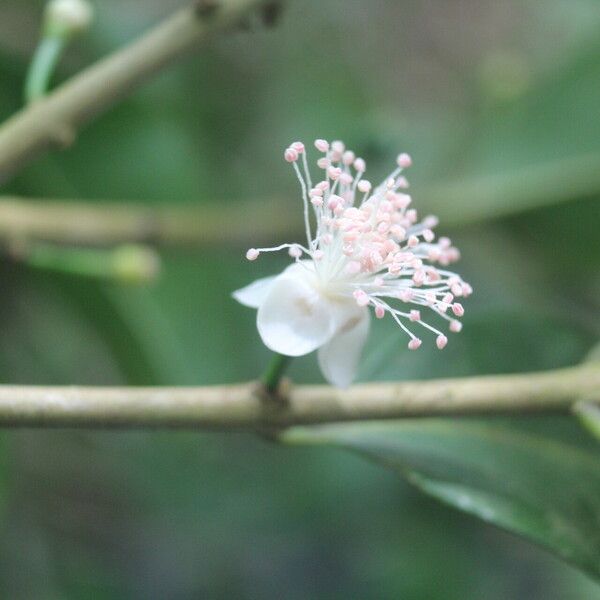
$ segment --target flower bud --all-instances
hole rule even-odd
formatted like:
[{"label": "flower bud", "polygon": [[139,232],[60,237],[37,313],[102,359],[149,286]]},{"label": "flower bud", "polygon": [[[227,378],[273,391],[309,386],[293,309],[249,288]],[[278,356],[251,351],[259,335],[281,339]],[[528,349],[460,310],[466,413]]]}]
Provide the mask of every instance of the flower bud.
[{"label": "flower bud", "polygon": [[93,6],[86,0],[50,0],[46,6],[45,15],[45,29],[46,35],[69,36],[75,35],[84,31],[90,26],[93,18]]},{"label": "flower bud", "polygon": [[118,280],[124,283],[132,283],[134,284],[148,282],[156,278],[160,270],[160,259],[157,254],[153,249],[143,246],[132,244],[128,244],[115,249],[113,253],[112,262],[113,276]]}]

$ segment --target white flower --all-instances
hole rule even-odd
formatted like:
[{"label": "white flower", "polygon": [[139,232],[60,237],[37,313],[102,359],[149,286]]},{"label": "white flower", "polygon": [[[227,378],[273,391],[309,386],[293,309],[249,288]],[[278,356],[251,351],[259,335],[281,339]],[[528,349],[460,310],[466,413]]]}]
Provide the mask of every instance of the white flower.
[{"label": "white flower", "polygon": [[[420,310],[424,306],[448,321],[450,331],[459,332],[464,308],[455,298],[470,295],[473,289],[457,275],[443,268],[460,257],[448,238],[435,239],[433,231],[438,219],[431,215],[419,222],[416,210],[409,207],[412,198],[404,192],[409,183],[400,173],[412,163],[408,154],[399,154],[396,169],[375,190],[363,176],[367,166],[339,141],[330,144],[324,140],[316,140],[315,147],[324,154],[316,163],[326,176],[313,187],[303,143],[295,142],[284,153],[285,159],[293,165],[302,189],[307,245],[285,244],[272,248],[250,248],[245,257],[254,261],[263,252],[286,249],[295,261],[279,275],[258,280],[233,294],[240,303],[257,309],[257,327],[264,344],[274,351],[288,356],[300,356],[318,349],[319,364],[326,380],[339,387],[347,387],[354,379],[362,350],[368,334],[371,306],[378,319],[388,314],[409,337],[408,348],[415,351],[422,342],[409,328],[409,324],[423,327],[435,334],[437,347],[443,350],[448,340],[442,332],[422,320]],[[418,308],[401,310],[402,304],[412,304]],[[302,170],[297,164],[302,158]]]}]

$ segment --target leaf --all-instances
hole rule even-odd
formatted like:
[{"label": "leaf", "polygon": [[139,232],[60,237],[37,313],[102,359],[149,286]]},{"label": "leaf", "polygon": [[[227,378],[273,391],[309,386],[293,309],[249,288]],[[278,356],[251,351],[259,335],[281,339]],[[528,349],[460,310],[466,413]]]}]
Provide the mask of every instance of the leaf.
[{"label": "leaf", "polygon": [[394,422],[295,428],[284,434],[283,440],[288,442],[337,446],[357,452],[399,473],[423,492],[474,516],[537,542],[596,578],[600,579],[600,448],[577,440],[580,434],[568,424],[567,431],[522,427],[518,423],[504,422],[431,420],[426,422]]}]

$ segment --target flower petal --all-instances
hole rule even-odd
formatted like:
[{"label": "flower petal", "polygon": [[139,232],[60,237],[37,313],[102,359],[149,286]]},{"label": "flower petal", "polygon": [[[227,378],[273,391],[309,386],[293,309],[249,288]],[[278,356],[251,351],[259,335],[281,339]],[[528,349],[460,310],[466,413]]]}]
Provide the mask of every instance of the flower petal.
[{"label": "flower petal", "polygon": [[276,277],[276,275],[256,280],[252,283],[232,293],[233,298],[245,306],[258,309],[268,294]]},{"label": "flower petal", "polygon": [[311,284],[311,279],[314,275],[304,269],[300,270],[296,269],[289,269],[277,277],[258,311],[257,318],[258,330],[265,345],[274,351],[288,356],[299,356],[309,353],[329,341],[338,328],[337,324],[335,304],[321,296]]},{"label": "flower petal", "polygon": [[364,308],[359,311],[354,311],[348,315],[345,322],[331,340],[320,348],[318,354],[319,365],[326,380],[337,387],[346,388],[351,384],[355,377],[362,350],[368,335],[370,323],[369,311]]}]

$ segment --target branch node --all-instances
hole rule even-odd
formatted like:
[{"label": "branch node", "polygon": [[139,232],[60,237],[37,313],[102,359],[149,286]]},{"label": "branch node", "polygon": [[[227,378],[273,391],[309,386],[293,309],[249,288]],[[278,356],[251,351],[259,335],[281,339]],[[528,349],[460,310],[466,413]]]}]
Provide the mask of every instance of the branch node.
[{"label": "branch node", "polygon": [[282,378],[277,387],[274,391],[270,391],[265,384],[261,382],[257,382],[254,391],[255,396],[258,397],[265,407],[271,409],[281,409],[289,407],[289,399],[292,385],[290,378]]},{"label": "branch node", "polygon": [[49,136],[57,147],[62,150],[66,149],[73,145],[77,137],[77,133],[75,128],[67,124],[57,124],[50,129]]}]

